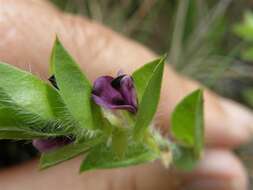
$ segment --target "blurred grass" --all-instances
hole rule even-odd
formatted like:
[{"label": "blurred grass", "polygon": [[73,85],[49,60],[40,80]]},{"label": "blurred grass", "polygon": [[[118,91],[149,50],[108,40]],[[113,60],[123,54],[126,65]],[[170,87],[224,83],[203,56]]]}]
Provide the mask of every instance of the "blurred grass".
[{"label": "blurred grass", "polygon": [[233,31],[233,27],[241,18],[246,7],[250,7],[251,3],[245,0],[238,1],[226,0],[159,0],[74,0],[51,0],[60,8],[65,11],[86,16],[99,22],[149,47],[160,55],[168,51],[169,57],[169,62],[178,72],[200,81],[217,92],[223,95],[245,103],[243,91],[253,85],[253,75],[252,77],[253,66],[241,60],[240,55],[241,48],[245,43],[237,38]]}]

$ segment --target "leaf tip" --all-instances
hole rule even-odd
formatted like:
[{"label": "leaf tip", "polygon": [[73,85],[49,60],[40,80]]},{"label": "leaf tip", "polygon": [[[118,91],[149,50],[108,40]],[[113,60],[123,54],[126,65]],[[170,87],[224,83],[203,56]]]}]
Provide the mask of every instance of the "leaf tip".
[{"label": "leaf tip", "polygon": [[39,163],[38,170],[41,171],[45,170],[45,169],[49,167],[43,162],[43,153],[40,158]]},{"label": "leaf tip", "polygon": [[85,164],[85,160],[84,160],[79,169],[79,174],[83,174],[82,173],[90,170],[93,169],[89,167]]},{"label": "leaf tip", "polygon": [[56,43],[61,44],[59,36],[56,34],[55,39],[55,44],[58,44]]},{"label": "leaf tip", "polygon": [[59,36],[57,35],[56,34],[55,39],[52,51],[53,53],[56,49],[56,47],[59,47],[64,49],[65,51],[65,49],[61,41]]}]

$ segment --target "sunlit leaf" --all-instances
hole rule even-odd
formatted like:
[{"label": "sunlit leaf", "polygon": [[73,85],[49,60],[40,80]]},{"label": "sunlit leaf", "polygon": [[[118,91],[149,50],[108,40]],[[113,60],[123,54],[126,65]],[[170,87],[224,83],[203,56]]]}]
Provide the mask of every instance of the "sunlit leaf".
[{"label": "sunlit leaf", "polygon": [[87,171],[87,170],[102,169],[120,167],[126,167],[130,165],[134,165],[152,161],[158,158],[158,154],[152,151],[148,148],[141,144],[130,144],[128,145],[128,149],[125,154],[124,157],[119,157],[116,153],[112,151],[112,148],[107,146],[104,144],[101,145],[96,147],[91,150],[83,162],[80,169],[80,172]]},{"label": "sunlit leaf", "polygon": [[113,130],[112,137],[112,149],[116,154],[119,157],[123,157],[127,148],[128,144],[128,138],[129,134],[127,130],[126,129],[116,128]]},{"label": "sunlit leaf", "polygon": [[56,39],[53,50],[51,58],[51,64],[53,72],[56,78],[56,80],[60,90],[59,91],[64,101],[70,112],[78,123],[83,127],[89,129],[94,128],[90,102],[91,102],[91,86],[88,80],[85,76],[81,71],[79,67],[72,58],[62,45],[58,39]]},{"label": "sunlit leaf", "polygon": [[196,156],[194,152],[193,148],[184,147],[179,145],[174,145],[172,149],[173,155],[173,162],[176,168],[179,169],[189,171],[191,171],[196,165],[198,163],[199,157]]},{"label": "sunlit leaf", "polygon": [[[0,86],[0,130],[8,130],[13,134],[15,133],[15,138],[20,139],[25,136],[29,136],[29,138],[33,137],[43,136],[47,136],[50,134],[54,134],[55,136],[60,135],[66,135],[70,133],[73,129],[74,125],[63,122],[66,119],[68,120],[68,118],[64,118],[62,117],[67,116],[63,113],[61,115],[46,119],[42,117],[38,114],[32,112],[19,105],[6,94]],[[5,138],[4,137],[8,140],[6,132],[2,132],[1,139]],[[13,132],[18,130],[16,129],[21,130],[19,138],[18,135],[19,133]],[[63,107],[58,110],[64,109]],[[43,132],[46,135],[42,135]],[[14,134],[13,137],[14,139]],[[54,135],[49,135],[52,136]]]},{"label": "sunlit leaf", "polygon": [[146,64],[140,68],[135,71],[132,75],[134,82],[135,87],[137,92],[138,97],[138,101],[141,102],[142,97],[145,90],[151,77],[155,70],[158,64],[160,63],[161,59],[162,58],[160,58]]},{"label": "sunlit leaf", "polygon": [[[134,128],[134,134],[136,138],[137,139],[141,139],[143,136],[144,132],[150,124],[152,120],[157,109],[158,104],[160,96],[161,85],[162,81],[164,67],[165,61],[165,56],[153,63],[157,65],[151,74],[151,75],[145,86],[144,82],[145,89],[142,96],[139,106],[136,118],[136,122]],[[151,67],[150,65],[147,67]],[[146,70],[145,68],[144,66],[144,70]],[[136,76],[137,74],[134,76],[137,78]]]},{"label": "sunlit leaf", "polygon": [[[59,108],[64,108],[64,104],[63,104],[59,95],[57,91],[56,91],[51,87],[47,84],[30,73],[26,72],[14,67],[4,63],[0,63],[0,85],[1,91],[8,95],[17,105],[22,107],[27,110],[38,115],[44,119],[54,119],[60,116],[60,112],[64,112]],[[4,97],[1,97],[1,101],[3,104]]]},{"label": "sunlit leaf", "polygon": [[183,146],[188,147],[193,149],[195,155],[199,156],[201,153],[203,146],[204,141],[203,139],[204,135],[203,112],[203,94],[202,90],[196,90],[189,95],[184,98],[176,107],[172,114],[171,125],[172,134],[176,141]]},{"label": "sunlit leaf", "polygon": [[77,156],[90,150],[91,148],[104,141],[104,137],[102,136],[82,142],[70,144],[56,150],[46,153],[42,154],[40,161],[40,168],[43,169],[56,165],[60,163],[68,160]]},{"label": "sunlit leaf", "polygon": [[31,140],[37,138],[43,138],[59,136],[59,134],[55,133],[38,132],[34,130],[34,131],[29,129],[25,130],[21,128],[23,127],[18,128],[16,127],[9,127],[7,128],[0,128],[0,139],[19,140]]}]

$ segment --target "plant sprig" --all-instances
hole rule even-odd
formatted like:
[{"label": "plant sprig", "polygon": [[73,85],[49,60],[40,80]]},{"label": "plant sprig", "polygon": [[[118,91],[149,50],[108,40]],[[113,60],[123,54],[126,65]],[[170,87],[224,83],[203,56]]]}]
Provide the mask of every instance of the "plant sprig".
[{"label": "plant sprig", "polygon": [[[127,75],[120,75],[116,78],[105,76],[100,78],[95,89],[76,63],[57,38],[55,42],[51,57],[51,73],[55,77],[54,86],[49,85],[31,74],[4,63],[0,63],[0,139],[33,140],[34,145],[44,148],[52,147],[49,151],[43,151],[40,162],[40,168],[45,169],[82,154],[86,155],[80,167],[80,172],[93,169],[123,167],[149,162],[160,159],[168,166],[171,162],[177,167],[183,169],[190,169],[196,164],[202,153],[204,128],[203,123],[203,95],[202,90],[196,90],[182,100],[176,107],[171,116],[171,131],[174,139],[169,140],[164,137],[154,128],[153,121],[159,102],[164,66],[166,60],[164,56],[149,63],[140,68],[132,74],[132,78]],[[100,97],[101,85],[111,85],[106,88],[113,88],[107,97]],[[57,137],[69,138],[66,144],[56,147],[51,142],[58,143]],[[115,101],[116,96],[124,99]],[[111,93],[115,95],[114,99],[110,99]]]}]

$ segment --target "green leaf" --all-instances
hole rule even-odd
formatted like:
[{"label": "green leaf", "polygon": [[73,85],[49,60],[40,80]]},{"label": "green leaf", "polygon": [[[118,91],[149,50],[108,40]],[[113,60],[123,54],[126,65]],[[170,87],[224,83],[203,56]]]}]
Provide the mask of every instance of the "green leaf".
[{"label": "green leaf", "polygon": [[149,81],[153,74],[157,66],[161,61],[162,57],[151,62],[146,64],[140,68],[135,71],[132,75],[134,82],[135,87],[137,92],[139,102],[141,102],[142,97],[145,90],[147,86]]},{"label": "green leaf", "polygon": [[115,152],[119,157],[123,157],[127,148],[128,142],[128,137],[129,135],[128,130],[127,130],[123,128],[116,128],[113,130],[112,137],[112,148],[113,152]]},{"label": "green leaf", "polygon": [[182,100],[176,107],[172,114],[171,124],[172,128],[172,134],[178,143],[179,143],[183,146],[188,147],[193,149],[195,155],[200,156],[201,152],[203,148],[204,138],[203,139],[204,134],[203,113],[203,94],[202,90],[196,90]]},{"label": "green leaf", "polygon": [[[67,116],[61,112],[63,114],[59,118],[45,119],[40,116],[40,115],[33,113],[18,105],[5,93],[0,86],[0,130],[10,131],[12,138],[21,139],[22,137],[29,136],[29,138],[33,137],[44,136],[49,136],[68,135],[73,131],[74,127],[73,122],[69,124],[68,122],[63,121],[70,118],[62,118]],[[6,132],[2,132],[1,139],[5,138],[8,139],[8,134]],[[65,107],[63,105],[62,107],[57,109],[61,110]],[[16,132],[14,131],[20,131],[20,133]],[[20,137],[17,135],[20,134]]]},{"label": "green leaf", "polygon": [[54,137],[59,135],[60,134],[48,133],[42,132],[38,132],[30,130],[25,130],[20,128],[12,127],[10,128],[0,128],[0,140],[6,139],[13,140],[31,140],[37,138]]},{"label": "green leaf", "polygon": [[191,171],[195,167],[198,162],[199,157],[198,159],[194,153],[194,150],[191,148],[184,147],[179,145],[175,145],[175,143],[172,147],[173,163],[177,169],[178,169],[186,171]]},{"label": "green leaf", "polygon": [[0,140],[6,140],[4,139],[13,140],[31,140],[35,138],[40,138],[45,136],[38,135],[33,133],[34,132],[29,133],[25,131],[14,131],[6,130],[2,131],[1,129],[0,134]]},{"label": "green leaf", "polygon": [[158,154],[152,151],[148,148],[142,144],[131,144],[129,145],[124,157],[119,157],[114,151],[113,153],[112,147],[104,146],[106,145],[102,144],[92,149],[87,156],[83,162],[81,166],[80,171],[81,172],[89,170],[100,169],[112,168],[121,167],[125,167],[138,164],[152,161],[158,158]]},{"label": "green leaf", "polygon": [[46,120],[50,120],[55,119],[63,112],[60,108],[64,108],[64,105],[57,91],[41,80],[37,78],[30,73],[26,72],[4,63],[0,63],[0,86],[2,95],[1,96],[1,102],[3,105],[3,100],[6,97],[3,97],[3,93],[13,100],[13,102],[19,106],[30,112],[35,114]]},{"label": "green leaf", "polygon": [[[20,139],[25,138],[25,139],[42,136],[47,136],[50,134],[69,134],[68,129],[64,129],[63,120],[65,120],[64,113],[66,112],[65,107],[58,92],[44,82],[27,72],[18,69],[12,66],[2,63],[0,65],[0,129],[5,129],[0,135],[2,139]],[[70,126],[68,126],[69,130]]]},{"label": "green leaf", "polygon": [[[165,61],[165,57],[164,57],[158,60],[152,64],[156,64],[156,66],[145,86],[145,82],[141,85],[144,85],[145,87],[139,106],[136,118],[136,122],[134,128],[134,135],[136,139],[142,139],[143,137],[144,131],[147,129],[151,122],[157,109],[158,104],[160,96],[161,85],[162,81],[164,67]],[[143,70],[147,73],[149,69],[146,69],[151,67],[150,65],[145,68],[145,66]],[[134,76],[140,80],[140,73],[139,75],[135,74]],[[141,82],[137,82],[138,87],[140,83]]]},{"label": "green leaf", "polygon": [[60,90],[60,94],[62,98],[67,106],[70,112],[75,119],[81,126],[87,129],[91,129],[94,128],[90,102],[91,102],[91,92],[92,88],[87,78],[84,76],[79,67],[72,58],[62,45],[58,39],[56,39],[53,50],[51,58],[51,64],[53,72],[54,73]]},{"label": "green leaf", "polygon": [[49,167],[53,166],[68,160],[88,151],[93,147],[100,143],[104,141],[105,138],[102,136],[91,139],[90,139],[86,141],[70,144],[63,147],[47,153],[43,153],[40,160],[40,169],[45,169]]},{"label": "green leaf", "polygon": [[100,129],[104,131],[106,133],[110,133],[111,131],[110,126],[107,126],[111,124],[107,122],[102,113],[101,107],[100,107],[92,101],[91,102],[91,107],[93,120],[93,124],[95,129]]}]

